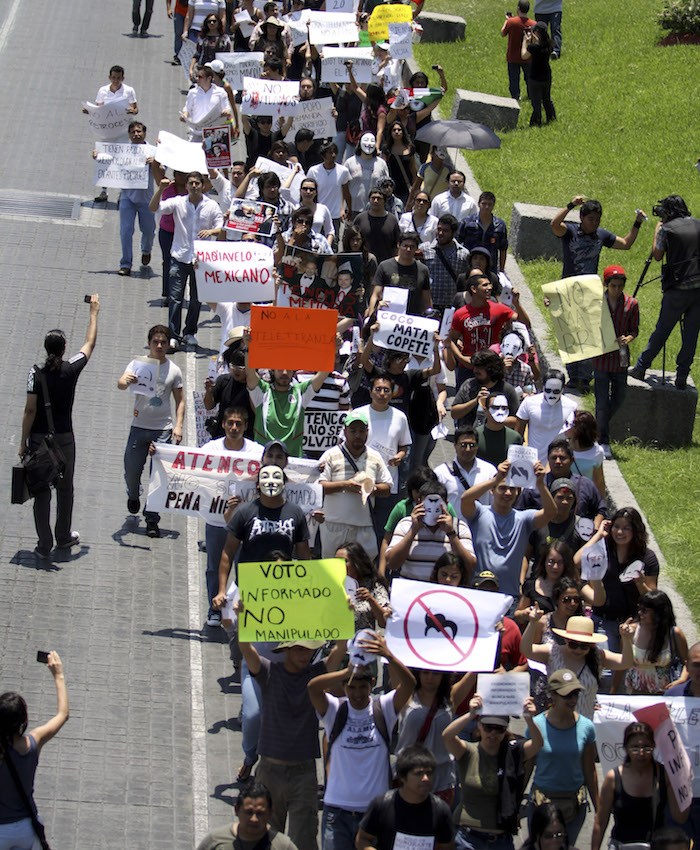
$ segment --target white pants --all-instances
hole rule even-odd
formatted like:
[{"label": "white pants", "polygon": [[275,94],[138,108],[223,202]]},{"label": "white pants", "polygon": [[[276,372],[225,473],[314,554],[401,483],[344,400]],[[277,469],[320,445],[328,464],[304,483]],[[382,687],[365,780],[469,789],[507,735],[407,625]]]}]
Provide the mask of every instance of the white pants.
[{"label": "white pants", "polygon": [[326,520],[320,527],[322,558],[332,558],[337,550],[345,542],[354,541],[362,545],[371,559],[375,558],[378,552],[376,536],[372,525],[364,526],[357,526],[344,523],[339,523]]},{"label": "white pants", "polygon": [[41,850],[41,844],[33,828],[31,819],[28,817],[15,822],[0,824],[0,850]]}]

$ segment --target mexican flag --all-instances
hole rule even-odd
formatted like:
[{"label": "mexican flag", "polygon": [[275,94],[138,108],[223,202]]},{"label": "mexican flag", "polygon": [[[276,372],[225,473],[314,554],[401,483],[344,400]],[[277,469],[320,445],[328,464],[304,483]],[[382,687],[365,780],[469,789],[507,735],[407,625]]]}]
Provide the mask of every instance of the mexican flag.
[{"label": "mexican flag", "polygon": [[442,89],[438,88],[416,88],[412,89],[402,89],[401,92],[408,101],[411,110],[416,112],[428,106],[442,96]]}]

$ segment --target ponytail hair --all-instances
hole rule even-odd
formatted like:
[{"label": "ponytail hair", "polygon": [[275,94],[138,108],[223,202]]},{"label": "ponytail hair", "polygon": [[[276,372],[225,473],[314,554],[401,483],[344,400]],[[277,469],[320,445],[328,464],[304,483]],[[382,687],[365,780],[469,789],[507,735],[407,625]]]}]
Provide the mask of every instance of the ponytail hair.
[{"label": "ponytail hair", "polygon": [[44,340],[44,347],[47,353],[45,368],[49,371],[57,371],[60,367],[66,346],[66,338],[64,332],[59,329],[53,329],[48,332]]}]

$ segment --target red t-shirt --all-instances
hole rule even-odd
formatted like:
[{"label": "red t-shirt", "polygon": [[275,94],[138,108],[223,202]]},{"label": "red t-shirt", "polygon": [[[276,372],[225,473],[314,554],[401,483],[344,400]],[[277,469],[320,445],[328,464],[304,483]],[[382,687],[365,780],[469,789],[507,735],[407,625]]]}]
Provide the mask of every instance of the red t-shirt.
[{"label": "red t-shirt", "polygon": [[500,333],[504,325],[515,317],[516,313],[509,307],[503,304],[488,300],[484,306],[477,308],[470,304],[466,305],[455,312],[451,327],[463,335],[463,355],[470,356],[477,351],[488,348],[499,339]]},{"label": "red t-shirt", "polygon": [[522,63],[521,50],[523,35],[526,28],[534,27],[536,21],[529,18],[523,20],[518,14],[505,21],[505,30],[507,33],[508,42],[507,49],[507,62]]}]

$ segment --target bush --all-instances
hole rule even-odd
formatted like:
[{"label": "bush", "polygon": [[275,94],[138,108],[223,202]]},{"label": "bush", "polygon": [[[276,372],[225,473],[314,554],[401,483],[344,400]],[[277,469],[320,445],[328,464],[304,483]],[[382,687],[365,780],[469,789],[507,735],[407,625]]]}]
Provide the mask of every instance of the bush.
[{"label": "bush", "polygon": [[657,16],[657,21],[663,29],[669,30],[672,34],[700,34],[700,0],[664,0],[664,5],[661,11]]}]

